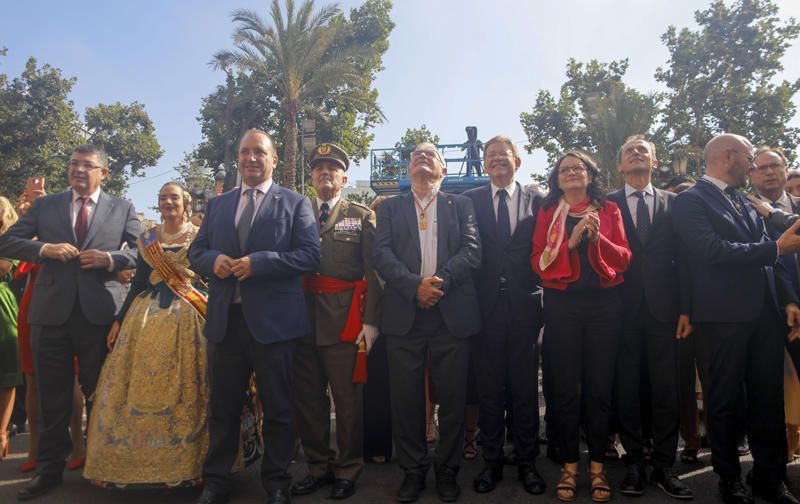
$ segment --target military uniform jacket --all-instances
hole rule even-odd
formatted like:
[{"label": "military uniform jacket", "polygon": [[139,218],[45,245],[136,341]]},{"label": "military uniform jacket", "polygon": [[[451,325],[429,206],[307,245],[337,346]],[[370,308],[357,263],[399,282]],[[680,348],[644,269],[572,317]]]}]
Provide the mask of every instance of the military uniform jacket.
[{"label": "military uniform jacket", "polygon": [[[363,205],[349,201],[342,197],[333,208],[324,226],[319,229],[320,244],[322,252],[320,266],[317,274],[347,281],[356,281],[366,277],[367,285],[366,299],[364,301],[363,323],[377,327],[379,323],[379,312],[381,288],[371,262],[372,248],[375,234],[376,218],[375,213]],[[311,337],[303,342],[321,345],[332,345],[341,342],[340,337],[347,319],[352,299],[353,291],[347,290],[339,293],[306,294],[307,303],[313,330]],[[315,197],[312,204],[317,223],[319,228],[319,209]]]}]

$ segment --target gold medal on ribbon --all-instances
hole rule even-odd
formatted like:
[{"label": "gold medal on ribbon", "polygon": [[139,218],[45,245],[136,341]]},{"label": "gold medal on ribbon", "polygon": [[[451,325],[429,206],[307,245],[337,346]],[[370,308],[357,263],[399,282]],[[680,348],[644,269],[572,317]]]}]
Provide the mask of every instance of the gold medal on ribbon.
[{"label": "gold medal on ribbon", "polygon": [[427,229],[427,222],[424,213],[420,213],[419,218],[419,229],[423,231]]}]

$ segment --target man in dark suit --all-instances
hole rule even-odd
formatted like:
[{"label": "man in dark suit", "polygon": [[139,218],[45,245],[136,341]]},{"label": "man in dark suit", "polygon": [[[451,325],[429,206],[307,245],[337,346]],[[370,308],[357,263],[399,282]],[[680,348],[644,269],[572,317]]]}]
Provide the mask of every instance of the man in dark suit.
[{"label": "man in dark suit", "polygon": [[713,467],[720,477],[720,491],[726,503],[752,503],[754,498],[741,481],[736,441],[737,429],[736,413],[743,384],[746,390],[748,430],[753,457],[753,492],[773,502],[797,503],[784,483],[787,455],[783,403],[783,354],[788,324],[797,332],[800,309],[785,270],[778,260],[781,255],[794,253],[800,250],[799,221],[793,225],[774,242],[766,238],[763,221],[749,206],[737,188],[744,186],[753,163],[753,147],[747,139],[738,135],[722,134],[709,141],[704,150],[706,173],[695,186],[677,195],[673,211],[673,226],[683,247],[682,254],[689,267],[691,279],[691,317],[698,339],[700,359],[707,372],[707,389],[705,393]]},{"label": "man in dark suit", "polygon": [[[324,143],[315,147],[309,157],[312,170],[311,182],[316,194],[312,204],[318,225],[322,253],[319,271],[304,281],[312,329],[311,334],[298,342],[295,359],[295,380],[297,393],[298,429],[308,461],[308,475],[292,487],[292,495],[312,494],[325,485],[334,485],[329,496],[333,499],[345,499],[355,494],[355,483],[364,466],[363,447],[363,387],[360,377],[354,375],[361,343],[366,351],[359,354],[363,360],[378,335],[378,320],[381,287],[370,263],[375,233],[375,214],[367,207],[343,198],[341,190],[347,179],[345,173],[350,164],[347,154],[339,145]],[[332,452],[330,446],[331,402],[326,390],[329,385],[335,405],[337,455]]]},{"label": "man in dark suit", "polygon": [[[40,406],[39,446],[37,456],[38,474],[18,495],[19,500],[27,500],[43,495],[61,483],[65,460],[72,448],[68,430],[72,404],[74,376],[74,355],[78,356],[79,368],[78,379],[85,397],[92,398],[107,350],[105,340],[112,322],[125,297],[125,290],[117,278],[117,271],[134,268],[136,255],[135,241],[142,228],[131,202],[105,194],[100,187],[109,170],[107,154],[100,148],[87,145],[74,149],[69,162],[69,191],[38,198],[20,220],[0,238],[0,256],[42,264],[33,292],[29,316],[32,332],[32,346]],[[124,242],[130,246],[129,250],[119,251]],[[91,410],[91,402],[87,400],[87,410]]]},{"label": "man in dark suit", "polygon": [[382,298],[380,331],[387,339],[393,430],[398,461],[405,472],[405,478],[398,492],[399,502],[414,502],[419,498],[430,463],[425,440],[425,406],[424,375],[430,354],[432,384],[439,399],[440,436],[434,459],[439,499],[448,502],[456,501],[460,493],[456,478],[460,462],[464,432],[464,414],[470,337],[480,331],[480,314],[472,276],[480,264],[480,245],[472,201],[468,198],[438,191],[445,170],[443,157],[432,143],[420,143],[413,151],[410,164],[412,191],[382,203],[378,213],[378,225],[373,253],[374,267],[386,283]]},{"label": "man in dark suit", "polygon": [[464,192],[474,204],[482,245],[482,265],[475,275],[483,321],[483,327],[476,346],[475,365],[480,404],[479,422],[485,468],[474,478],[473,485],[478,494],[493,491],[503,476],[506,405],[510,404],[509,412],[515,452],[518,462],[519,477],[526,491],[532,494],[544,493],[546,486],[536,468],[535,459],[539,452],[538,371],[537,341],[542,322],[541,294],[538,278],[530,267],[533,232],[542,194],[530,191],[515,181],[515,174],[522,162],[515,144],[509,137],[497,135],[484,145],[484,167],[491,180],[489,185]]},{"label": "man in dark suit", "polygon": [[295,341],[310,332],[300,277],[316,272],[320,259],[319,237],[311,205],[307,199],[274,183],[272,173],[278,161],[274,142],[268,134],[259,130],[249,130],[240,141],[238,164],[243,186],[209,201],[205,218],[188,252],[193,269],[210,279],[210,285],[205,333],[208,340],[207,356],[210,381],[209,449],[203,472],[205,487],[198,503],[209,504],[226,502],[231,491],[230,472],[236,458],[240,441],[240,416],[250,376],[254,371],[260,400],[264,406],[263,437],[266,448],[262,461],[261,478],[270,503],[288,503],[291,478],[288,471],[293,449],[293,413],[295,406],[292,381]]},{"label": "man in dark suit", "polygon": [[672,226],[672,213],[675,195],[652,187],[651,175],[658,165],[654,145],[642,135],[629,137],[619,150],[617,168],[624,175],[625,186],[607,197],[620,208],[633,257],[622,286],[625,317],[617,364],[617,416],[620,440],[626,452],[627,475],[621,486],[621,492],[626,495],[644,495],[647,481],[643,448],[644,438],[641,406],[648,407],[652,425],[653,448],[652,461],[654,468],[651,478],[666,494],[679,499],[693,499],[692,491],[672,473],[678,439],[679,417],[678,405],[677,364],[678,340],[689,335],[691,328],[689,320],[688,291],[681,295],[688,287],[688,278],[681,278],[677,262],[676,238]]}]

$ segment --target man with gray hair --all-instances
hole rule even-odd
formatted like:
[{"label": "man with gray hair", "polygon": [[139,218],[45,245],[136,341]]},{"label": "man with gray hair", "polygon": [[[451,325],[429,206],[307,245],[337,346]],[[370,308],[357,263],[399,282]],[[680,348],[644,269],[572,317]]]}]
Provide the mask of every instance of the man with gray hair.
[{"label": "man with gray hair", "polygon": [[767,237],[763,220],[750,207],[738,189],[744,186],[754,161],[753,147],[747,139],[739,135],[723,134],[712,139],[705,147],[706,174],[693,187],[677,195],[673,212],[673,227],[681,242],[683,257],[689,267],[691,282],[691,321],[697,334],[702,364],[708,377],[706,395],[713,469],[721,478],[719,488],[724,502],[742,504],[754,503],[751,492],[743,485],[736,443],[737,429],[736,413],[742,387],[746,390],[748,430],[754,460],[752,477],[752,492],[772,502],[798,503],[785,484],[787,454],[782,391],[784,342],[790,326],[792,339],[800,330],[800,309],[786,272],[779,260],[780,256],[800,251],[800,222],[795,223],[774,242]]}]

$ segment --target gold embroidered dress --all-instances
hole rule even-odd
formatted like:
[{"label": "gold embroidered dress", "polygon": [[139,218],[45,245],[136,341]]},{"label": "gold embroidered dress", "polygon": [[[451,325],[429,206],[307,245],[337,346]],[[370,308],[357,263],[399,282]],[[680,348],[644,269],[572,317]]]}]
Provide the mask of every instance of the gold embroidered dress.
[{"label": "gold embroidered dress", "polygon": [[[207,418],[208,386],[206,367],[206,340],[203,334],[203,319],[190,305],[172,292],[143,252],[141,236],[137,242],[139,250],[136,272],[127,298],[118,318],[124,317],[114,349],[107,357],[97,385],[94,406],[89,424],[87,455],[84,477],[99,485],[120,487],[183,486],[198,483],[208,446]],[[158,226],[159,239],[167,257],[181,275],[196,284],[199,279],[189,268],[188,248],[198,229],[187,223],[178,235],[168,239]]]}]

